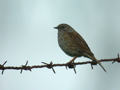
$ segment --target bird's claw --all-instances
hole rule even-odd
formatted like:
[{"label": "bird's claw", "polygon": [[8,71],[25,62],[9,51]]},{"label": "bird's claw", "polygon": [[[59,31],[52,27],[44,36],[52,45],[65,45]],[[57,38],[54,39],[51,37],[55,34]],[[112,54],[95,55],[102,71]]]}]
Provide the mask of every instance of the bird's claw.
[{"label": "bird's claw", "polygon": [[69,61],[69,62],[66,63],[66,69],[67,67],[70,68],[75,68],[74,62]]},{"label": "bird's claw", "polygon": [[91,65],[97,65],[97,61],[93,61],[92,60]]}]

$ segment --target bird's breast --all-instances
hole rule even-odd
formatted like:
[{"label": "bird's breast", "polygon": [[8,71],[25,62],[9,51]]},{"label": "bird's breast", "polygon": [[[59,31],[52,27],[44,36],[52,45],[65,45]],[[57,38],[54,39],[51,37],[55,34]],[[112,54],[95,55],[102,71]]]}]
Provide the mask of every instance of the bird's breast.
[{"label": "bird's breast", "polygon": [[76,45],[72,39],[69,35],[68,33],[64,32],[60,31],[62,32],[58,32],[58,43],[60,47],[64,52],[70,56],[81,56],[79,52],[78,47],[76,47]]}]

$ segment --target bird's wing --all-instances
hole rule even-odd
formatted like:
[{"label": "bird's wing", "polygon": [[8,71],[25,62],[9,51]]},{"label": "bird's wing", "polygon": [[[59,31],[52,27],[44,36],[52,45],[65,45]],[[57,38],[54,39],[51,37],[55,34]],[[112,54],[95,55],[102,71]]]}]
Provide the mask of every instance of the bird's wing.
[{"label": "bird's wing", "polygon": [[93,56],[93,54],[90,49],[86,42],[82,37],[83,36],[81,36],[76,32],[68,32],[68,34],[73,42],[77,44],[76,45],[80,48],[80,52],[81,51],[88,54]]}]

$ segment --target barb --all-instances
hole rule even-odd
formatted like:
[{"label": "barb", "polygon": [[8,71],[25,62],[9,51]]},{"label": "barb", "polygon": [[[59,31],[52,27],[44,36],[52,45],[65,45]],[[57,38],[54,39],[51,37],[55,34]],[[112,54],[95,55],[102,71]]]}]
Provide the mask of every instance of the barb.
[{"label": "barb", "polygon": [[3,74],[5,69],[4,68],[4,67],[7,62],[6,60],[2,65],[0,63],[0,67],[2,71],[2,76]]},{"label": "barb", "polygon": [[50,64],[44,62],[40,62],[42,63],[46,65],[47,65],[48,70],[49,69],[53,69],[52,70],[54,74],[56,73],[53,67],[53,62],[51,60]]},{"label": "barb", "polygon": [[31,67],[30,66],[26,66],[28,65],[28,61],[26,61],[25,65],[23,65],[22,64],[20,73],[22,74],[23,70],[27,70],[31,71]]},{"label": "barb", "polygon": [[76,75],[76,72],[77,74],[75,67],[73,69]]},{"label": "barb", "polygon": [[90,66],[91,64],[91,69],[93,69],[93,65],[91,63]]},{"label": "barb", "polygon": [[75,74],[77,73],[75,67],[76,69],[76,66],[74,62],[74,61],[71,63],[66,63],[66,67],[65,65],[66,69],[69,70],[67,68],[72,69],[73,69]]},{"label": "barb", "polygon": [[[73,69],[76,74],[76,68],[75,70],[76,65],[79,65],[90,64],[92,69],[93,69],[93,65],[98,65],[96,63],[92,61],[80,62],[74,62],[71,64],[64,63],[60,64],[53,64],[52,60],[50,63],[41,62],[44,64],[42,65],[36,65],[28,66],[28,61],[26,61],[25,65],[19,66],[6,66],[4,65],[8,62],[6,61],[2,64],[0,64],[0,70],[2,71],[2,75],[3,74],[5,70],[20,70],[20,73],[22,73],[24,69],[25,70],[27,71],[27,70],[31,71],[32,69],[43,68],[45,67],[52,70],[55,75],[56,72],[53,67],[63,67],[61,66],[66,67],[66,69],[70,68],[68,69]],[[120,63],[120,57],[118,53],[117,58],[109,59],[103,59],[97,61],[99,62],[110,62],[115,63],[116,62]]]}]

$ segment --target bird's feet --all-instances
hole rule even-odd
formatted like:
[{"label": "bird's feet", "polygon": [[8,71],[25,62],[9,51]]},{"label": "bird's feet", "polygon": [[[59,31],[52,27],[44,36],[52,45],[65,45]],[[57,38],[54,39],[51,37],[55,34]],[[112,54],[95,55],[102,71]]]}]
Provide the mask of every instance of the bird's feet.
[{"label": "bird's feet", "polygon": [[72,57],[74,58],[65,64],[68,66],[65,67],[74,68],[75,67],[74,62],[74,60],[78,57],[74,56],[76,57]]},{"label": "bird's feet", "polygon": [[74,63],[74,60],[78,57],[74,56],[76,57],[72,57],[74,58],[65,64],[68,64]]},{"label": "bird's feet", "polygon": [[98,63],[98,62],[94,60],[90,63],[93,65],[97,65]]},{"label": "bird's feet", "polygon": [[67,66],[65,67],[68,68],[66,67],[70,68],[74,68],[75,67],[74,63],[74,59],[73,61],[74,57],[73,59],[66,63]]}]

